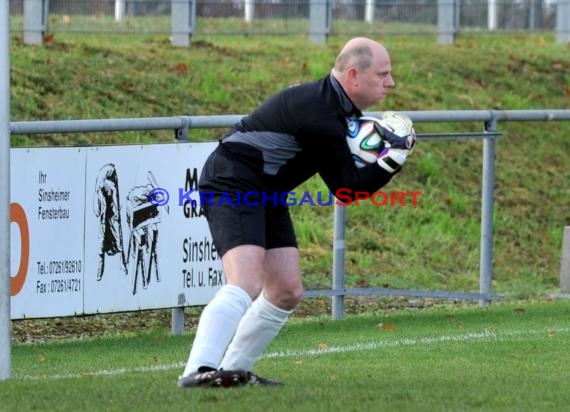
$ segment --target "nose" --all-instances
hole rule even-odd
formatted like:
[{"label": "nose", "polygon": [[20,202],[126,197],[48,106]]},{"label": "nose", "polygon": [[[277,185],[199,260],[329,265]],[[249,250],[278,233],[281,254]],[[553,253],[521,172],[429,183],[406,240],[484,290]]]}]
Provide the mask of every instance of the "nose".
[{"label": "nose", "polygon": [[394,88],[396,85],[394,80],[392,76],[393,75],[389,75],[386,79],[384,86],[387,88]]}]

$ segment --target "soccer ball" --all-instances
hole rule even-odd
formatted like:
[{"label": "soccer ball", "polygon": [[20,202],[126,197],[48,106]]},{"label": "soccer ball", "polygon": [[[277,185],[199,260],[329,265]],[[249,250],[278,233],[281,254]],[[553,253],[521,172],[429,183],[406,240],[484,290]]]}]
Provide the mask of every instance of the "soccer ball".
[{"label": "soccer ball", "polygon": [[390,148],[395,148],[408,150],[412,151],[415,141],[415,133],[411,119],[405,115],[395,112],[384,112],[381,119],[370,117],[362,117],[358,119],[351,120],[348,125],[347,139],[347,143],[357,167],[363,167],[368,164],[376,162],[378,158]]},{"label": "soccer ball", "polygon": [[381,134],[377,128],[379,119],[366,118],[352,119],[348,124],[347,143],[357,167],[363,167],[367,164],[375,162],[384,148],[384,143]]}]

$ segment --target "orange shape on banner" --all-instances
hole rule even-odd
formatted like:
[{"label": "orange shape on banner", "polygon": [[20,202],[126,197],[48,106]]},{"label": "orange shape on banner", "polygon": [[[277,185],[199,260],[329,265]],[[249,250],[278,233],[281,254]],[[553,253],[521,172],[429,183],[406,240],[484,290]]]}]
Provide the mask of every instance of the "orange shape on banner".
[{"label": "orange shape on banner", "polygon": [[14,296],[18,294],[24,285],[27,274],[29,261],[29,246],[30,242],[29,235],[29,228],[25,212],[21,205],[17,203],[11,203],[10,208],[10,222],[14,222],[18,225],[20,232],[21,245],[20,250],[21,252],[18,270],[15,276],[11,278],[11,296]]}]

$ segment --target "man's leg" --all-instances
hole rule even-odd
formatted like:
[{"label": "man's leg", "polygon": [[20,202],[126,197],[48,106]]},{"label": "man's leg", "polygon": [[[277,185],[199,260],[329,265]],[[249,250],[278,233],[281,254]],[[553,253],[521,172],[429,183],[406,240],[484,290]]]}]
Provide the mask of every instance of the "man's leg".
[{"label": "man's leg", "polygon": [[242,319],[236,331],[235,336],[227,350],[220,367],[226,370],[240,370],[250,371],[256,361],[268,345],[277,335],[302,297],[303,292],[300,274],[298,249],[292,246],[267,250],[265,254],[263,292],[254,302]]},{"label": "man's leg", "polygon": [[261,289],[263,276],[263,265],[265,250],[259,246],[243,245],[231,249],[223,255],[222,261],[227,282],[218,292],[206,307],[201,316],[196,335],[183,376],[196,372],[201,367],[208,367],[216,370],[243,316]]}]

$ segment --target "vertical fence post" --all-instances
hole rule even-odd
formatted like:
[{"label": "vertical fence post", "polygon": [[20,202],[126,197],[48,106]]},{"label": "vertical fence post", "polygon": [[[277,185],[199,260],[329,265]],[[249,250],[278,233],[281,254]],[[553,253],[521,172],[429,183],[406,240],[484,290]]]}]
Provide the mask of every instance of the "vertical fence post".
[{"label": "vertical fence post", "polygon": [[125,6],[125,1],[127,0],[115,0],[115,22],[119,23],[123,21],[125,16],[125,11],[126,7]]},{"label": "vertical fence post", "polygon": [[[175,307],[171,309],[171,332],[173,336],[182,335],[184,331],[185,310],[183,306]],[[190,126],[190,122],[188,118],[183,118],[181,127],[175,130],[175,137],[177,141],[189,142],[188,132]],[[186,302],[185,295],[181,294],[178,298],[178,305],[184,305]]]},{"label": "vertical fence post", "polygon": [[11,373],[11,338],[10,289],[11,285],[10,260],[10,137],[10,63],[9,40],[9,1],[0,2],[0,381],[8,379]]},{"label": "vertical fence post", "polygon": [[556,7],[556,23],[557,43],[570,43],[570,0],[558,0]]},{"label": "vertical fence post", "polygon": [[489,31],[493,31],[497,29],[497,0],[488,0],[487,5],[488,8],[487,13],[487,26]]},{"label": "vertical fence post", "polygon": [[437,0],[437,22],[438,40],[438,44],[445,45],[450,45],[454,43],[456,28],[455,26],[456,20],[455,16],[456,12],[456,0]]},{"label": "vertical fence post", "polygon": [[[489,296],[491,292],[493,248],[493,218],[494,196],[495,174],[495,135],[483,139],[483,157],[482,190],[481,223],[480,256],[480,294],[487,296],[479,300],[480,306],[485,307],[489,305],[490,301]],[[497,128],[497,119],[493,113],[490,121],[485,124],[485,132],[496,132]]]},{"label": "vertical fence post", "polygon": [[374,23],[375,5],[375,0],[365,0],[365,22],[369,24],[370,24]]},{"label": "vertical fence post", "polygon": [[172,308],[171,313],[171,331],[172,335],[181,335],[184,330],[184,321],[185,313],[183,307],[175,307],[177,308]]},{"label": "vertical fence post", "polygon": [[189,47],[191,42],[191,37],[194,31],[196,18],[196,0],[171,0],[171,19],[172,31],[171,42],[173,46]]},{"label": "vertical fence post", "polygon": [[331,0],[310,0],[310,11],[309,34],[309,39],[311,43],[319,45],[325,45],[327,40],[328,35],[330,32],[330,23],[332,16]]},{"label": "vertical fence post", "polygon": [[43,44],[44,38],[48,29],[48,11],[49,7],[48,0],[24,0],[24,5],[23,9],[24,13],[23,30],[23,44],[39,45]]},{"label": "vertical fence post", "polygon": [[561,256],[560,279],[560,288],[562,293],[570,293],[570,225],[564,228],[562,248]]},{"label": "vertical fence post", "polygon": [[[333,232],[333,251],[332,286],[333,292],[337,293],[344,290],[345,286],[345,234],[346,212],[346,206],[341,206],[334,203]],[[331,314],[333,319],[342,319],[344,316],[344,294],[335,294],[332,298],[332,312]]]},{"label": "vertical fence post", "polygon": [[254,0],[245,0],[244,3],[244,18],[246,23],[250,23],[253,22],[254,16]]}]

